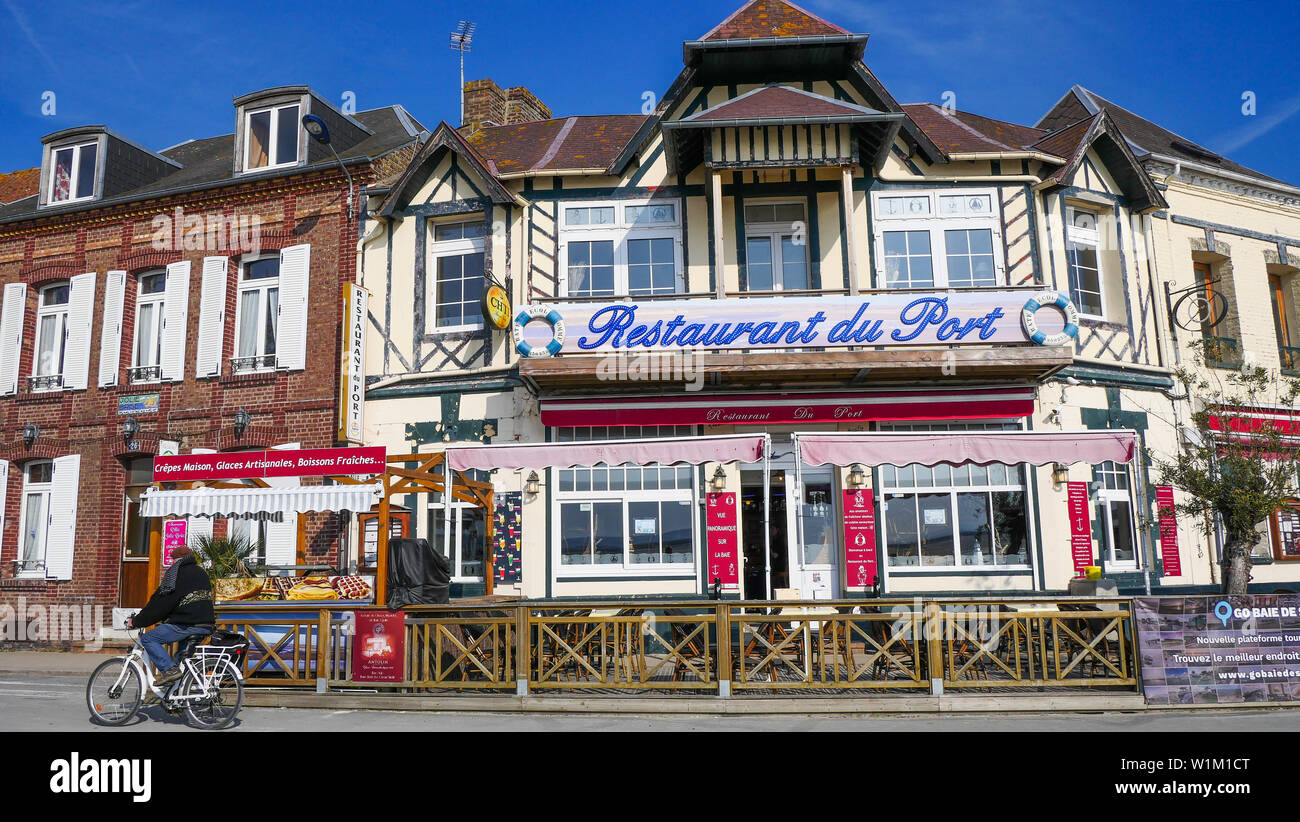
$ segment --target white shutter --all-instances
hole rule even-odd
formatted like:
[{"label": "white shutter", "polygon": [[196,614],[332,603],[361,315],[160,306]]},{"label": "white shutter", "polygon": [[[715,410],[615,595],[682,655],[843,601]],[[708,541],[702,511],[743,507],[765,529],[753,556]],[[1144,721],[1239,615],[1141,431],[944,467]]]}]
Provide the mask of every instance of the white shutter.
[{"label": "white shutter", "polygon": [[54,458],[47,528],[45,565],[47,579],[68,580],[72,579],[73,555],[77,518],[80,454]]},{"label": "white shutter", "polygon": [[310,244],[302,244],[282,249],[279,276],[279,314],[277,332],[277,368],[292,370],[305,370],[305,357],[307,326],[307,296],[310,261]]},{"label": "white shutter", "polygon": [[189,288],[190,261],[183,261],[168,265],[165,293],[164,326],[161,335],[162,348],[161,359],[161,378],[165,381],[178,381],[183,380]]},{"label": "white shutter", "polygon": [[92,272],[70,278],[69,303],[63,377],[63,387],[70,389],[87,389],[96,275]]},{"label": "white shutter", "polygon": [[[297,515],[285,514],[283,522],[267,521],[266,526],[266,553],[268,565],[291,565],[297,563]],[[264,480],[270,487],[277,488],[300,486],[301,482],[299,477],[269,477]],[[295,442],[273,446],[271,450],[297,450],[301,447],[300,443]]]},{"label": "white shutter", "polygon": [[0,310],[0,395],[11,395],[17,392],[26,304],[26,285],[22,283],[13,283],[5,285],[3,293],[3,306]]},{"label": "white shutter", "polygon": [[98,386],[103,387],[113,386],[117,384],[119,374],[126,271],[108,271],[106,277],[106,287],[103,324],[101,334],[101,349],[98,376]]},{"label": "white shutter", "polygon": [[6,460],[0,460],[0,551],[3,551],[3,534],[5,526],[5,517],[10,463]]},{"label": "white shutter", "polygon": [[228,257],[206,257],[203,262],[196,364],[196,377],[211,377],[220,375],[223,344],[228,262]]}]

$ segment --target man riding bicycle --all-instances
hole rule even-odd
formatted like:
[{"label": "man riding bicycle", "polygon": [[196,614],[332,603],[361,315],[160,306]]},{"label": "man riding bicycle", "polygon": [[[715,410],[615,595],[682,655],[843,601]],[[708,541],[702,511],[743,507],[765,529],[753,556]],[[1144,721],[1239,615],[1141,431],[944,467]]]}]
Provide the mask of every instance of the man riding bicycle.
[{"label": "man riding bicycle", "polygon": [[143,609],[127,622],[128,628],[145,627],[161,622],[157,627],[141,635],[139,640],[159,674],[155,684],[164,685],[179,679],[182,674],[180,667],[167,651],[165,645],[177,642],[189,636],[205,636],[211,634],[215,628],[212,588],[207,572],[198,565],[191,549],[181,545],[173,551],[174,562],[167,570],[158,588]]}]

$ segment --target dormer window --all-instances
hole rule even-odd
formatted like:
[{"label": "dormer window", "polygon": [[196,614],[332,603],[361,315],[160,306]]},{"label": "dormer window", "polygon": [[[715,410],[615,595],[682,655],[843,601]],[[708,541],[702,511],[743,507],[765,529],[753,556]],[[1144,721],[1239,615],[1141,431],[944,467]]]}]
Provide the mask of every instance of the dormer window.
[{"label": "dormer window", "polygon": [[296,164],[298,160],[300,115],[297,103],[249,111],[246,117],[246,129],[244,170],[248,171]]},{"label": "dormer window", "polygon": [[98,141],[94,141],[81,144],[58,147],[51,150],[51,172],[49,176],[48,202],[52,204],[89,199],[95,195],[96,163],[98,152]]}]

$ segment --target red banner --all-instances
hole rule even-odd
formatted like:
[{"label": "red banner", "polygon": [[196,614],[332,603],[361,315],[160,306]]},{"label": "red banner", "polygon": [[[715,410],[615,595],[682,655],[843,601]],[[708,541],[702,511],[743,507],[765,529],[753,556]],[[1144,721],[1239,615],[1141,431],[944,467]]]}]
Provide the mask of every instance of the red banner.
[{"label": "red banner", "polygon": [[1177,522],[1173,490],[1172,486],[1156,486],[1155,493],[1158,515],[1163,570],[1164,576],[1181,576],[1181,563],[1178,544]]},{"label": "red banner", "polygon": [[359,682],[401,682],[405,680],[404,663],[404,613],[400,611],[371,611],[357,610],[355,616],[352,680]]},{"label": "red banner", "polygon": [[706,495],[707,568],[706,585],[711,587],[716,579],[720,581],[724,589],[739,590],[739,562],[736,494],[729,493],[710,493]]},{"label": "red banner", "polygon": [[1092,546],[1088,494],[1088,484],[1084,482],[1068,482],[1067,487],[1067,496],[1071,535],[1071,547],[1075,571],[1079,577],[1084,575],[1088,566],[1092,565]]},{"label": "red banner", "polygon": [[870,490],[857,489],[843,491],[844,540],[846,556],[847,588],[871,588],[877,579],[878,571],[874,501]]},{"label": "red banner", "polygon": [[293,450],[274,450],[171,456],[159,456],[154,459],[153,478],[155,482],[197,481],[277,477],[379,474],[386,471],[386,449],[382,446],[357,448],[336,448]]}]

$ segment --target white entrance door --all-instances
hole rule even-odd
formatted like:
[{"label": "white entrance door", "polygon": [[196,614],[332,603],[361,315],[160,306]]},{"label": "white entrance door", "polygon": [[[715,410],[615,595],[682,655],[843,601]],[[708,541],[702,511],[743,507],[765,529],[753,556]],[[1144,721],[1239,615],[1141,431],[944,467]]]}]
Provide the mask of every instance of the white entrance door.
[{"label": "white entrance door", "polygon": [[802,470],[803,488],[801,494],[797,488],[795,471],[786,471],[787,499],[798,500],[800,504],[787,506],[788,528],[792,550],[788,551],[791,586],[799,589],[802,599],[832,599],[839,595],[838,570],[840,553],[838,535],[839,511],[835,502],[833,477],[830,468],[815,468],[804,465]]}]

